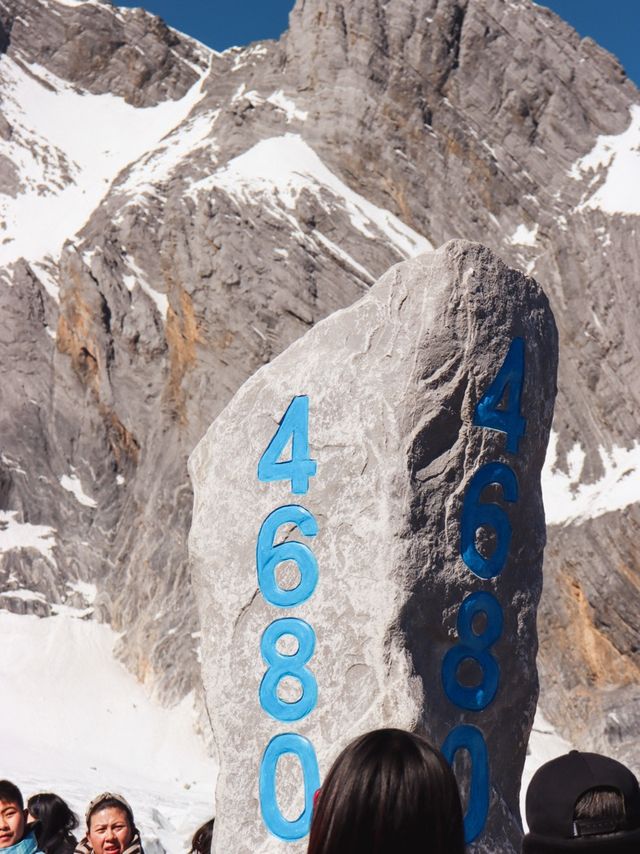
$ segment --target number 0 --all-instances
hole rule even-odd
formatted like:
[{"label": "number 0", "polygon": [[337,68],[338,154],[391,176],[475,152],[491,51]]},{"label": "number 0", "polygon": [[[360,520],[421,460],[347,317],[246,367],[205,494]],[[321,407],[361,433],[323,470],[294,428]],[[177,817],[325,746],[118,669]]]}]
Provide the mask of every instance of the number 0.
[{"label": "number 0", "polygon": [[451,766],[456,754],[461,749],[468,751],[471,761],[471,776],[469,792],[468,808],[464,820],[465,842],[468,844],[478,837],[486,822],[489,808],[489,768],[487,747],[482,732],[477,728],[471,725],[460,725],[451,731],[442,746],[442,753]]},{"label": "number 0", "polygon": [[[264,822],[269,831],[278,838],[288,841],[301,839],[308,834],[313,810],[313,797],[320,785],[319,769],[315,752],[309,740],[299,734],[286,733],[275,736],[269,743],[262,757],[259,779],[260,805]],[[300,762],[304,784],[304,808],[297,820],[289,821],[283,816],[278,805],[276,787],[276,772],[279,759],[286,754],[294,754]]]}]

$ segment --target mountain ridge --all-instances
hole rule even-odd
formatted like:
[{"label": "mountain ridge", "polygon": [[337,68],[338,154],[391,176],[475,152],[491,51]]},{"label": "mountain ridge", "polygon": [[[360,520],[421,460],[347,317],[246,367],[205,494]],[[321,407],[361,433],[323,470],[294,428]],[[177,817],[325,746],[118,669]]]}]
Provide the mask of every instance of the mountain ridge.
[{"label": "mountain ridge", "polygon": [[[69,578],[98,584],[93,614],[125,633],[120,653],[138,677],[165,702],[174,702],[198,683],[197,629],[185,552],[192,503],[185,458],[243,381],[321,318],[355,301],[392,263],[456,236],[479,240],[544,284],[562,336],[559,396],[554,426],[556,463],[546,474],[559,489],[545,562],[546,580],[539,620],[542,705],[547,717],[572,741],[640,761],[632,736],[640,713],[638,670],[637,496],[621,507],[564,523],[572,500],[586,487],[624,487],[625,450],[637,443],[637,280],[640,273],[636,212],[611,213],[600,200],[623,149],[640,96],[615,59],[530,0],[390,0],[386,3],[298,0],[283,39],[217,54],[172,31],[141,10],[119,10],[108,3],[61,4],[58,0],[0,0],[4,50],[0,63],[0,178],[5,229],[2,309],[3,456],[0,465],[0,508],[16,522],[55,528],[55,544],[44,551],[13,549],[2,554],[3,590],[38,589],[48,602],[65,601]],[[66,138],[50,143],[56,108],[48,125],[21,94],[29,88],[38,103],[68,104]],[[26,259],[6,240],[29,233],[33,223],[50,244]],[[77,482],[95,506],[83,503],[66,487]],[[64,232],[71,211],[78,211],[70,234]],[[120,132],[107,137],[117,111]],[[81,198],[98,185],[94,203]],[[137,137],[140,151],[124,149]]]}]

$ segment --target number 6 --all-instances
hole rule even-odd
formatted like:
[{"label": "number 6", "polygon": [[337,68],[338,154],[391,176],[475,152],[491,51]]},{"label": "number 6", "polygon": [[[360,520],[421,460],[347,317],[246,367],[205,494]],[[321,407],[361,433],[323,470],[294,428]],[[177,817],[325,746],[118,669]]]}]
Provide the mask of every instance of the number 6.
[{"label": "number 6", "polygon": [[[461,516],[461,538],[460,549],[462,558],[469,569],[481,578],[488,579],[496,576],[502,571],[507,557],[512,535],[512,528],[506,512],[496,504],[480,503],[481,492],[489,485],[495,483],[502,486],[505,501],[512,503],[518,501],[518,483],[514,471],[504,463],[490,462],[479,469],[471,479],[464,498]],[[476,547],[476,533],[479,527],[488,526],[494,529],[497,539],[497,545],[491,557],[482,556]]]},{"label": "number 6", "polygon": [[[305,536],[312,537],[317,534],[318,528],[315,518],[309,511],[299,505],[286,505],[276,509],[264,520],[258,536],[256,555],[258,581],[260,589],[265,599],[272,605],[288,608],[298,605],[307,600],[314,592],[318,579],[318,567],[316,559],[311,550],[303,543],[292,541],[273,545],[278,528],[285,524],[292,524],[299,528]],[[300,583],[294,589],[284,589],[278,585],[275,573],[276,567],[284,561],[292,561],[297,564],[300,574]]]}]

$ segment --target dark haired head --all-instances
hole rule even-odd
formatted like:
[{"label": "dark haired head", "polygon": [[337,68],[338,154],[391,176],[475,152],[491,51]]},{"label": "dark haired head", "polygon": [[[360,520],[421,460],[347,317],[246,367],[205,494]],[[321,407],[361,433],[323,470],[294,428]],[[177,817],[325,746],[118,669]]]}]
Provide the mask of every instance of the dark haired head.
[{"label": "dark haired head", "polygon": [[23,797],[18,787],[14,784],[7,780],[0,780],[0,801],[7,803],[13,803],[17,804],[20,810],[24,809]]},{"label": "dark haired head", "polygon": [[111,808],[119,809],[124,812],[127,818],[133,835],[138,832],[135,825],[132,809],[124,797],[116,793],[109,792],[105,792],[93,799],[88,806],[85,814],[87,826],[87,830],[91,830],[91,818],[97,812],[104,809]]},{"label": "dark haired head", "polygon": [[333,764],[320,791],[312,821],[308,854],[387,854],[393,850],[407,854],[462,854],[464,850],[463,820],[459,793],[453,772],[440,752],[421,736],[396,729],[382,729],[361,736],[345,748]]},{"label": "dark haired head", "polygon": [[200,826],[195,832],[192,838],[191,847],[189,854],[210,854],[214,823],[214,819],[212,818]]},{"label": "dark haired head", "polygon": [[46,854],[58,847],[63,840],[67,840],[75,844],[76,840],[72,832],[78,825],[78,819],[68,806],[64,800],[54,793],[40,793],[29,798],[27,804],[28,811],[37,821],[36,832],[39,848]]}]

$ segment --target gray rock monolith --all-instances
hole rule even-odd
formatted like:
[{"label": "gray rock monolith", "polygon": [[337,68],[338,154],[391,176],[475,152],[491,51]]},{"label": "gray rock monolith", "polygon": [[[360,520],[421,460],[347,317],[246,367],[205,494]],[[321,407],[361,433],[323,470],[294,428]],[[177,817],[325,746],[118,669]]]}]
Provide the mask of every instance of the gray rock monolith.
[{"label": "gray rock monolith", "polygon": [[358,303],[325,319],[244,384],[189,458],[196,497],[189,552],[202,626],[202,671],[220,767],[213,851],[217,854],[303,854],[313,789],[326,772],[341,749],[357,734],[391,725],[421,731],[446,752],[458,775],[467,808],[466,825],[472,852],[517,852],[521,838],[517,795],[537,697],[535,616],[541,588],[545,526],[540,479],[556,392],[557,334],[549,303],[537,282],[505,266],[488,248],[464,241],[451,241],[435,252],[392,267]]}]

